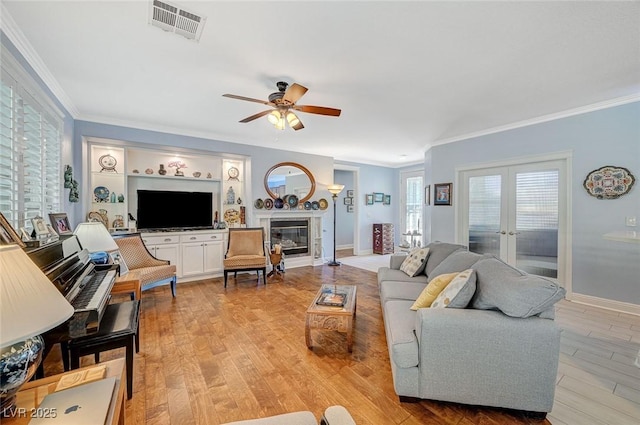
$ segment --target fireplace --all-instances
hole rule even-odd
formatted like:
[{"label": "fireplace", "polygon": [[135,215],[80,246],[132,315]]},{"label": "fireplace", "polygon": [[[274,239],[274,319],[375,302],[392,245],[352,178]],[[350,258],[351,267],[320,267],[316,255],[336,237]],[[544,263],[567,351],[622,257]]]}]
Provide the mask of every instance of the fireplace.
[{"label": "fireplace", "polygon": [[270,219],[270,239],[271,245],[280,244],[286,257],[305,256],[309,255],[309,219]]}]

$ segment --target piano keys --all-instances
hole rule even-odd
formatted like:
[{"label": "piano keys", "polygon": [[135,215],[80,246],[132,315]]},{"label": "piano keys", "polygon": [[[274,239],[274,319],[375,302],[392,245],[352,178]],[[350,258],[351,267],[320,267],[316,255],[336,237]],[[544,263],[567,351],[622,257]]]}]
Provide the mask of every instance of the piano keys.
[{"label": "piano keys", "polygon": [[29,256],[40,268],[47,277],[65,297],[74,308],[75,312],[71,319],[45,334],[45,340],[49,339],[54,343],[86,335],[98,331],[100,321],[110,298],[110,292],[116,277],[116,270],[96,270],[96,266],[90,261],[89,254],[86,249],[82,249],[76,237],[71,236],[48,245],[26,252]]}]

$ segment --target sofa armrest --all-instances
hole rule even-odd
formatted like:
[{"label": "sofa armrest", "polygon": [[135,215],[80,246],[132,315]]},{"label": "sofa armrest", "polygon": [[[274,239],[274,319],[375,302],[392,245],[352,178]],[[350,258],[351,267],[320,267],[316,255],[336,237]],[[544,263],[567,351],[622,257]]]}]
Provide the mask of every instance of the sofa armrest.
[{"label": "sofa armrest", "polygon": [[419,345],[419,359],[421,378],[421,397],[454,401],[469,404],[496,406],[541,412],[548,412],[552,409],[559,355],[560,339],[560,330],[553,320],[538,317],[520,318],[509,317],[498,311],[466,309],[426,309],[417,310],[416,321],[416,334]]},{"label": "sofa armrest", "polygon": [[406,253],[402,254],[392,254],[390,257],[390,269],[399,270],[401,265],[405,259],[406,259],[407,255]]}]

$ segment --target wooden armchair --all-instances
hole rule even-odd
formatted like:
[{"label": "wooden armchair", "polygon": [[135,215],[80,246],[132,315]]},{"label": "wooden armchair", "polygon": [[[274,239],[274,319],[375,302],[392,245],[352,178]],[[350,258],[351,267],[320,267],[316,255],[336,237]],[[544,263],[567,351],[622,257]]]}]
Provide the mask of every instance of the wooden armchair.
[{"label": "wooden armchair", "polygon": [[139,233],[134,234],[120,235],[114,236],[114,239],[119,248],[121,255],[130,271],[137,271],[139,274],[143,291],[163,284],[170,283],[173,297],[176,297],[176,266],[170,264],[169,260],[160,260],[153,256],[147,249]]},{"label": "wooden armchair", "polygon": [[263,228],[230,228],[228,238],[228,246],[224,261],[224,286],[226,289],[228,273],[233,271],[236,278],[238,271],[246,271],[257,270],[259,280],[259,271],[262,270],[264,283],[267,283],[266,273],[267,261],[267,257],[264,246],[264,232]]}]

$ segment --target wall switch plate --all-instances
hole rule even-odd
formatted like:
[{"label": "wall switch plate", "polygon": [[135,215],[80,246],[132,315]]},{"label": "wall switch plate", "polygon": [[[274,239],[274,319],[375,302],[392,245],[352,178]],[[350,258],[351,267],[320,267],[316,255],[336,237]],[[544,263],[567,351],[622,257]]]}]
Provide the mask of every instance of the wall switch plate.
[{"label": "wall switch plate", "polygon": [[625,221],[627,227],[635,227],[637,224],[636,217],[634,216],[627,216]]}]

